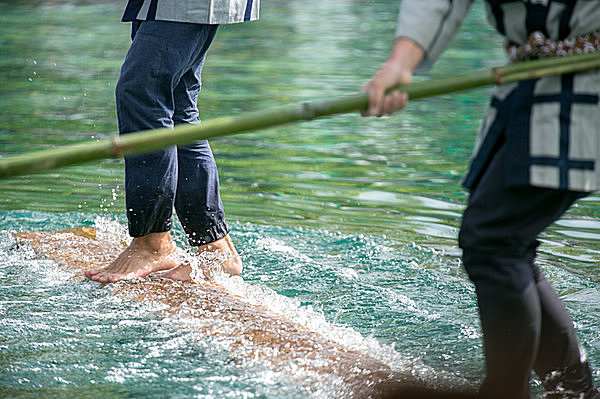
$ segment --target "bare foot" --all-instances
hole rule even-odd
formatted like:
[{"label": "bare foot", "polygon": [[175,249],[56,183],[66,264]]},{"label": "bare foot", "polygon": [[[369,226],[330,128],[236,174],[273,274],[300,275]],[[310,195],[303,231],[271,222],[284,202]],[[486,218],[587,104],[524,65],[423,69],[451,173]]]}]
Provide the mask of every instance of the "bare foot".
[{"label": "bare foot", "polygon": [[[211,263],[219,263],[223,271],[232,276],[241,274],[243,266],[240,258],[229,235],[226,236],[214,242],[204,245],[198,247],[198,254],[200,258],[200,266],[204,272],[211,268]],[[160,275],[162,277],[177,280],[186,281],[191,279],[192,266],[186,262],[167,272]],[[206,256],[214,254],[214,261],[211,256]]]},{"label": "bare foot", "polygon": [[125,279],[139,278],[144,277],[154,272],[171,269],[180,263],[175,255],[176,246],[172,240],[169,232],[154,233],[141,237],[135,237],[130,244],[111,264],[104,268],[86,271],[84,273],[85,277],[91,280],[104,283],[113,282]]}]

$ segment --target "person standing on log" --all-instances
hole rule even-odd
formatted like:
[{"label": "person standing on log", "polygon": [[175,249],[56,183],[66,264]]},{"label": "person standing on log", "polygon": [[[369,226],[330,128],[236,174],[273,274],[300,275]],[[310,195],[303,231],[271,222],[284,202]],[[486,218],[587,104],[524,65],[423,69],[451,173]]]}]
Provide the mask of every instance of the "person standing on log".
[{"label": "person standing on log", "polygon": [[[219,182],[216,164],[208,142],[204,140],[188,146],[173,146],[152,153],[125,157],[125,189],[129,233],[133,238],[129,246],[107,267],[86,272],[87,279],[107,283],[123,279],[144,277],[154,272],[173,269],[162,276],[188,280],[191,269],[189,264],[180,265],[175,253],[176,248],[170,233],[174,208],[187,236],[190,245],[198,247],[198,253],[219,251],[229,255],[222,265],[223,270],[233,276],[241,273],[242,263],[231,240],[219,192]],[[201,86],[201,73],[206,53],[220,25],[258,20],[260,0],[129,0],[122,20],[132,22],[132,43],[124,61],[116,89],[116,104],[120,134],[158,128],[170,128],[178,124],[200,124],[197,101]]]},{"label": "person standing on log", "polygon": [[[463,263],[469,277],[475,285],[484,344],[486,375],[480,389],[480,398],[528,398],[531,369],[535,371],[552,398],[570,398],[599,399],[600,395],[594,386],[591,370],[565,307],[548,281],[534,263],[539,234],[562,215],[575,201],[600,188],[600,70],[576,73],[501,85],[496,88],[484,119],[464,185],[470,192],[459,235]],[[505,39],[505,47],[512,62],[596,51],[600,50],[600,1],[594,0],[503,0],[485,0],[488,20]],[[401,110],[408,103],[407,95],[397,92],[387,95],[386,90],[397,85],[410,83],[413,73],[429,69],[456,33],[472,5],[472,0],[404,0],[401,4],[396,40],[388,59],[363,89],[369,95],[369,106],[362,115],[379,116]]]}]

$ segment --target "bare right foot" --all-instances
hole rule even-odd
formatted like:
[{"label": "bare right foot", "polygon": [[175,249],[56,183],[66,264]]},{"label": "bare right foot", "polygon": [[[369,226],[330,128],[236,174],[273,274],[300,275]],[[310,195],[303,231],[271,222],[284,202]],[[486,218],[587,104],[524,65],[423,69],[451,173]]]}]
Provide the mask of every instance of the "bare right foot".
[{"label": "bare right foot", "polygon": [[180,263],[175,255],[176,246],[172,240],[169,232],[162,233],[154,233],[141,237],[135,237],[130,244],[111,264],[104,268],[86,271],[84,273],[85,277],[93,281],[97,281],[103,283],[114,282],[125,279],[142,278],[154,272],[172,269]]},{"label": "bare right foot", "polygon": [[[240,275],[243,267],[242,262],[229,235],[226,236],[214,242],[204,245],[198,247],[197,253],[200,259],[199,266],[204,272],[208,271],[211,267],[211,263],[219,263],[223,271],[231,276]],[[161,274],[161,277],[177,280],[186,281],[191,279],[192,266],[187,262],[165,273]],[[211,252],[218,256],[222,254],[226,256],[224,260],[208,260],[202,255]]]}]

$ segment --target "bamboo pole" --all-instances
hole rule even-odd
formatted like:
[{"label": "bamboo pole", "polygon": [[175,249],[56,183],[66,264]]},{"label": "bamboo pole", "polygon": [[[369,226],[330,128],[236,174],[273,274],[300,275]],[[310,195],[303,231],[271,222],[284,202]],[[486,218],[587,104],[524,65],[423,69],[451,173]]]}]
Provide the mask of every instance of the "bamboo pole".
[{"label": "bamboo pole", "polygon": [[[234,117],[223,117],[206,121],[199,125],[179,125],[173,129],[167,128],[157,129],[134,133],[90,143],[78,144],[12,156],[0,157],[0,178],[22,175],[54,168],[106,158],[114,158],[157,150],[172,145],[185,145],[198,140],[221,137],[295,122],[311,120],[327,116],[363,110],[368,107],[368,96],[364,93],[355,94],[279,106],[264,110],[245,113]],[[600,53],[551,58],[486,69],[439,79],[434,79],[397,88],[405,92],[414,100],[487,86],[568,73],[573,73],[600,67]]]}]

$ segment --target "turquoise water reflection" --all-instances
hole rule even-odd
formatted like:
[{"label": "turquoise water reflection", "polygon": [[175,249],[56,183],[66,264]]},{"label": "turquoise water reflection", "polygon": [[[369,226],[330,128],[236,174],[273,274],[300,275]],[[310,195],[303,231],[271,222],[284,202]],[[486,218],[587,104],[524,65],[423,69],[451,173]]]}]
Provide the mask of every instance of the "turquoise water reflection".
[{"label": "turquoise water reflection", "polygon": [[[460,186],[489,90],[485,89],[413,103],[404,115],[376,120],[349,115],[216,140],[212,144],[220,169],[223,199],[234,228],[234,238],[246,263],[245,280],[311,306],[333,326],[345,326],[384,345],[395,345],[395,356],[421,358],[426,365],[477,381],[482,375],[481,347],[473,292],[460,267],[455,239],[466,195]],[[221,397],[297,397],[299,392],[311,395],[284,374],[272,376],[260,365],[228,361],[228,352],[182,325],[182,320],[164,320],[157,309],[120,302],[92,283],[77,283],[54,266],[10,249],[7,234],[2,237],[0,264],[3,320],[0,332],[0,391],[23,397],[30,393],[79,397],[105,392],[114,396],[164,397],[166,391],[178,396]],[[118,23],[123,2],[40,2],[0,2],[0,152],[4,155],[111,136],[116,130],[113,93],[122,59],[129,43],[128,26]],[[397,1],[311,1],[306,2],[270,1],[265,4],[261,23],[221,28],[207,59],[200,108],[204,119],[300,100],[354,92],[360,88],[386,56],[395,26]],[[35,175],[0,181],[0,230],[50,230],[94,224],[97,215],[123,220],[122,162],[111,160],[71,167]],[[600,197],[594,195],[582,201],[543,236],[539,263],[564,299],[596,370],[600,367],[600,220]],[[429,76],[443,76],[503,63],[496,36],[488,29],[478,3],[465,28]],[[175,350],[152,350],[162,343]]]}]

